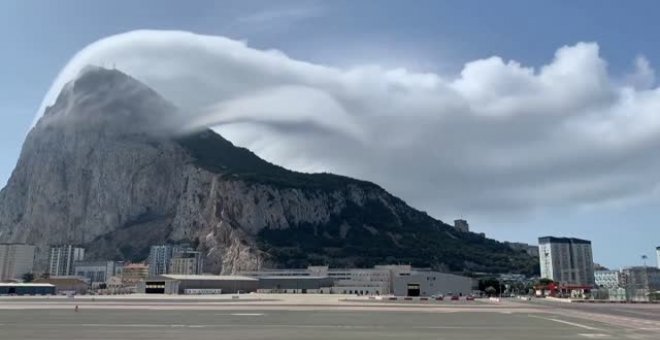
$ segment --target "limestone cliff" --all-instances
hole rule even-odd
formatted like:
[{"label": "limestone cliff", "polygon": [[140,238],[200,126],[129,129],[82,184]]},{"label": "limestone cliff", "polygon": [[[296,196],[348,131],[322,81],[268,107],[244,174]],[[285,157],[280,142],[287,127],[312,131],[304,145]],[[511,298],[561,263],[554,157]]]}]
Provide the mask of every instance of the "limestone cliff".
[{"label": "limestone cliff", "polygon": [[334,175],[296,173],[264,161],[246,149],[237,147],[211,131],[173,137],[172,125],[179,112],[158,94],[134,79],[118,71],[91,68],[67,85],[57,99],[27,136],[19,161],[7,185],[0,193],[0,241],[36,243],[43,261],[48,244],[72,243],[86,246],[89,257],[137,260],[145,258],[149,245],[165,242],[189,242],[206,254],[206,271],[228,273],[270,265],[303,266],[308,264],[361,265],[401,262],[452,269],[529,271],[530,258],[494,241],[468,233],[457,233],[450,227],[410,207],[375,184]]}]

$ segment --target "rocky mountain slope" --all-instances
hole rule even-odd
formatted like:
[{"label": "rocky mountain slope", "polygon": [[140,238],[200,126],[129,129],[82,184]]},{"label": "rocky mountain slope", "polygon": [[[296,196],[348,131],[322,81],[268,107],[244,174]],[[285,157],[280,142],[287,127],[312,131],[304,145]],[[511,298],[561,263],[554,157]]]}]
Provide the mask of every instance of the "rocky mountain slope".
[{"label": "rocky mountain slope", "polygon": [[237,147],[210,130],[190,135],[173,137],[170,128],[178,113],[174,107],[145,85],[118,71],[91,67],[65,87],[54,105],[49,108],[27,137],[18,163],[7,185],[0,193],[0,241],[35,243],[39,248],[42,262],[48,245],[66,243],[85,245],[89,257],[131,260],[141,260],[146,257],[149,245],[167,242],[189,242],[206,254],[206,271],[228,273],[268,266],[304,266],[310,264],[328,264],[332,266],[367,266],[390,263],[408,263],[418,266],[432,266],[454,270],[531,272],[536,265],[533,259],[502,244],[471,233],[460,233],[444,223],[410,207],[375,184],[335,175],[297,173],[266,162],[246,149]]}]

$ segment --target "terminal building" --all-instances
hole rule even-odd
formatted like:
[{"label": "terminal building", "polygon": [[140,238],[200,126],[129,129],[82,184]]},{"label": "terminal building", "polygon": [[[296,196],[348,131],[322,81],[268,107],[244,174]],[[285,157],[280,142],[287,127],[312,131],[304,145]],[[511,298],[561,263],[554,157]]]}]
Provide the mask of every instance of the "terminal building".
[{"label": "terminal building", "polygon": [[460,295],[468,295],[474,290],[475,282],[472,278],[451,274],[413,268],[407,265],[390,265],[371,268],[331,269],[326,266],[312,266],[305,269],[276,269],[247,272],[242,272],[237,276],[197,275],[182,275],[166,274],[152,277],[137,285],[137,292],[151,294],[200,294],[248,292],[314,294],[388,295],[405,296]]},{"label": "terminal building", "polygon": [[262,276],[257,278],[258,280],[258,292],[265,293],[285,293],[306,294],[323,293],[328,287],[332,287],[334,281],[332,278],[325,276]]}]

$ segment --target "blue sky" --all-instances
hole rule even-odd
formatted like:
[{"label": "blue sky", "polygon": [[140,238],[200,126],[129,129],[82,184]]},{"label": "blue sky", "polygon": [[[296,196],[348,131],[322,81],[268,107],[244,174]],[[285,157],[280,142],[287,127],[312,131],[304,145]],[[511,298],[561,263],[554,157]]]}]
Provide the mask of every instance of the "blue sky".
[{"label": "blue sky", "polygon": [[[100,38],[137,29],[173,29],[246,40],[252,48],[281,50],[292,58],[329,66],[344,67],[375,63],[388,67],[404,67],[412,71],[437,73],[448,76],[457,75],[467,62],[495,55],[535,67],[549,64],[558,48],[580,42],[596,42],[612,77],[623,77],[632,70],[635,58],[642,55],[654,66],[660,59],[660,49],[655,32],[660,31],[660,22],[656,19],[660,6],[656,1],[636,1],[632,7],[621,1],[452,1],[381,1],[197,1],[193,5],[179,1],[5,1],[0,4],[0,121],[0,183],[4,184],[9,177],[17,159],[23,139],[43,97],[60,70],[76,52]],[[660,245],[660,218],[657,213],[658,200],[650,199],[631,204],[574,209],[564,206],[543,207],[524,213],[466,214],[475,230],[482,231],[498,239],[531,242],[541,235],[576,236],[594,240],[595,261],[614,267],[640,264],[640,254],[652,255],[655,246]],[[419,205],[446,222],[464,212],[435,214],[432,208],[418,200]]]}]

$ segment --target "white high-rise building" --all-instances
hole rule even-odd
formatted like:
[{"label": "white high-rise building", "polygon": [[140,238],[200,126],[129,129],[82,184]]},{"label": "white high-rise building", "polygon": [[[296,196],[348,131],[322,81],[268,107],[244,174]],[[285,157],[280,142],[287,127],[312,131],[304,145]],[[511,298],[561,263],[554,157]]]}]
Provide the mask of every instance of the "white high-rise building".
[{"label": "white high-rise building", "polygon": [[149,276],[156,276],[170,273],[170,266],[172,258],[177,254],[183,251],[192,250],[191,248],[185,245],[172,245],[167,244],[163,245],[157,245],[151,246],[148,260],[149,268]]},{"label": "white high-rise building", "polygon": [[149,276],[155,276],[169,273],[169,266],[173,253],[173,249],[172,245],[155,245],[151,246],[148,260],[149,268]]},{"label": "white high-rise building", "polygon": [[592,250],[590,241],[573,238],[553,237],[548,236],[539,238],[539,258],[542,278],[547,278],[561,284],[591,286],[595,285]]},{"label": "white high-rise building", "polygon": [[203,258],[201,252],[190,250],[183,250],[174,252],[169,264],[169,274],[190,275],[201,275],[203,272]]},{"label": "white high-rise building", "polygon": [[75,275],[75,269],[74,264],[75,262],[84,260],[84,248],[76,247],[72,245],[63,245],[61,246],[51,247],[49,255],[49,268],[48,273],[52,276],[70,276]]},{"label": "white high-rise building", "polygon": [[30,273],[33,271],[35,251],[35,246],[26,244],[0,244],[0,281],[14,280],[18,280],[22,279],[23,274]]}]

